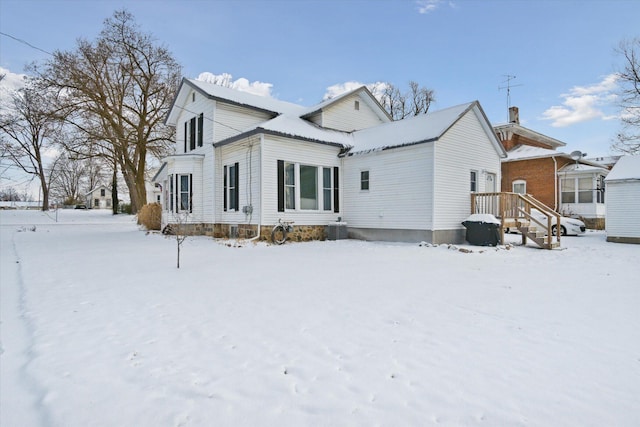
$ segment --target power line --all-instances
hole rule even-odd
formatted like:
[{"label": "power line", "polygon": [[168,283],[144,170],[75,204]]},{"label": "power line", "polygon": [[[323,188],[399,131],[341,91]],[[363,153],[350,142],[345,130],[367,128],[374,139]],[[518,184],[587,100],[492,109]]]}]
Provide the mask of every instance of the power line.
[{"label": "power line", "polygon": [[51,56],[53,56],[53,54],[26,41],[22,39],[18,38],[6,33],[0,31],[0,35],[3,35],[28,46],[34,49],[42,52]]}]

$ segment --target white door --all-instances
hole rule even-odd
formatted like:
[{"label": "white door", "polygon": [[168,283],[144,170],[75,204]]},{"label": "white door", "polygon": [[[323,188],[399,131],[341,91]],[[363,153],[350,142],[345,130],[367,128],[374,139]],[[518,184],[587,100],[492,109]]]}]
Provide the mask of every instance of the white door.
[{"label": "white door", "polygon": [[497,192],[496,175],[495,173],[486,173],[485,192],[492,193]]},{"label": "white door", "polygon": [[[485,192],[490,193],[497,193],[496,174],[487,172],[485,176]],[[497,217],[499,217],[499,202],[498,197],[490,197],[491,202],[490,205],[491,213]]]}]

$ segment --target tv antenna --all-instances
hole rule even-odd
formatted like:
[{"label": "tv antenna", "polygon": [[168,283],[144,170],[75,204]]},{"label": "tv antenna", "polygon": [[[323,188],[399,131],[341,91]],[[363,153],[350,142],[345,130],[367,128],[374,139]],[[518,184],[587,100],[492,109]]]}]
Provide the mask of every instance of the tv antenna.
[{"label": "tv antenna", "polygon": [[506,83],[506,86],[500,86],[499,85],[498,90],[507,89],[507,111],[511,106],[511,98],[510,91],[511,93],[511,88],[521,86],[523,86],[523,84],[511,84],[511,81],[515,79],[516,77],[515,75],[511,75],[507,74],[508,75],[503,75],[507,78],[502,83]]}]

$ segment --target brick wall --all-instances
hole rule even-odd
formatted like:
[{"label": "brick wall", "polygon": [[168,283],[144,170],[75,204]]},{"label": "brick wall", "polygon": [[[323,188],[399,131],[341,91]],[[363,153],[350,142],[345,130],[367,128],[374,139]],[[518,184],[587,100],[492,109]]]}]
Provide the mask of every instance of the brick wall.
[{"label": "brick wall", "polygon": [[[501,190],[504,192],[511,192],[513,182],[517,180],[526,180],[526,192],[531,195],[549,207],[555,208],[555,200],[556,194],[554,190],[556,167],[552,158],[536,159],[507,162],[502,163],[502,185]],[[556,158],[558,169],[571,162],[571,159],[560,158]]]}]

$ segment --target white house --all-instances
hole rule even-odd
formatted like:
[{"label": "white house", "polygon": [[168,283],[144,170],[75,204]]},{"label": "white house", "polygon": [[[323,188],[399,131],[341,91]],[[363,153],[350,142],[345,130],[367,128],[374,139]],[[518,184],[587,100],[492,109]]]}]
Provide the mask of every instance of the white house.
[{"label": "white house", "polygon": [[619,159],[605,180],[607,187],[606,220],[606,227],[607,241],[614,242],[640,244],[640,156],[624,156]]},{"label": "white house", "polygon": [[86,204],[89,209],[112,209],[112,199],[111,188],[101,185],[88,192],[85,196]]},{"label": "white house", "polygon": [[340,219],[348,224],[349,236],[368,239],[443,242],[464,241],[463,220],[470,214],[470,191],[497,191],[500,178],[500,160],[505,154],[478,102],[474,102],[405,120],[394,122],[369,91],[362,87],[309,108],[186,78],[182,83],[166,122],[176,128],[176,154],[167,157],[153,180],[162,188],[163,225],[178,222],[188,225],[192,233],[219,236],[268,236],[279,218],[294,221],[293,239],[322,239],[328,224]]}]

